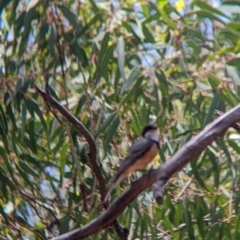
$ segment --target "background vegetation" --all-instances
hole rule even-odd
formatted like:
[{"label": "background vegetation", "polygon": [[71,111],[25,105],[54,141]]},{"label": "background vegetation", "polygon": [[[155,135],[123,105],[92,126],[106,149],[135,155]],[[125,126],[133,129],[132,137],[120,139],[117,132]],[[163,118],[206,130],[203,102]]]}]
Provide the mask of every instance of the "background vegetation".
[{"label": "background vegetation", "polygon": [[[34,86],[44,87],[46,79],[50,80],[51,94],[83,123],[93,136],[97,147],[97,160],[101,167],[107,187],[120,161],[125,155],[130,145],[139,135],[144,125],[151,121],[156,121],[161,131],[161,148],[159,164],[170,157],[214,118],[214,109],[226,111],[238,104],[240,87],[240,1],[132,1],[77,1],[1,0],[0,5],[0,95],[1,99],[0,112],[0,230],[3,239],[44,239],[59,235],[86,224],[101,214],[99,187],[89,163],[86,139],[56,111],[45,104],[42,98],[35,90]],[[239,204],[240,200],[239,157],[240,150],[239,135],[234,129],[230,129],[227,133],[206,149],[204,153],[175,176],[166,187],[163,205],[156,205],[150,189],[133,202],[117,220],[129,230],[129,239],[240,239],[240,225]],[[116,233],[107,229],[88,239],[117,239]],[[127,180],[112,193],[112,200],[118,196],[129,184]],[[88,200],[83,205],[83,193],[80,188],[82,182]],[[135,179],[142,174],[137,173]]]}]

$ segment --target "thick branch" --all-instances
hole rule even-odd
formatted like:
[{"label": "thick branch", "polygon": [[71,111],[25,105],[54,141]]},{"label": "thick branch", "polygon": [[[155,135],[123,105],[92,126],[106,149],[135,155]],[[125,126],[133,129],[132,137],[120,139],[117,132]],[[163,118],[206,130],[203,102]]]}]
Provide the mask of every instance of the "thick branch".
[{"label": "thick branch", "polygon": [[[239,133],[240,131],[240,124],[239,123],[235,123],[230,127],[232,127],[238,131]],[[224,112],[217,110],[216,111],[215,109],[214,114],[218,116],[218,117],[223,115],[224,113]]]},{"label": "thick branch", "polygon": [[95,233],[103,229],[112,224],[112,223],[118,216],[129,204],[132,201],[142,192],[152,185],[153,183],[157,181],[161,184],[160,189],[166,182],[166,181],[172,177],[172,175],[179,171],[188,163],[195,158],[210,144],[216,139],[220,136],[222,136],[227,129],[235,123],[240,120],[240,105],[239,105],[227,113],[223,115],[210,124],[201,132],[193,139],[190,141],[181,149],[168,161],[166,162],[160,167],[158,169],[152,170],[147,174],[132,184],[130,188],[114,201],[110,207],[99,217],[95,219],[83,227],[55,238],[52,240],[82,239]]},{"label": "thick branch", "polygon": [[210,124],[202,131],[190,141],[181,149],[168,161],[162,166],[167,177],[170,178],[174,174],[179,171],[188,163],[193,159],[200,155],[202,151],[218,137],[223,135],[228,128],[235,125],[236,122],[240,120],[240,104],[234,108],[220,117]]}]

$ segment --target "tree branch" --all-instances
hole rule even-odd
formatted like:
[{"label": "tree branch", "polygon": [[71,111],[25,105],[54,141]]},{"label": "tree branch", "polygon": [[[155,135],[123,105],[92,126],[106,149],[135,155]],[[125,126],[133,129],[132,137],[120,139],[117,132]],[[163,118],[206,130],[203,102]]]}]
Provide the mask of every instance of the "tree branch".
[{"label": "tree branch", "polygon": [[[97,153],[96,145],[92,136],[82,123],[74,116],[67,110],[56,100],[54,99],[48,91],[48,83],[46,80],[46,92],[45,92],[36,86],[35,86],[38,93],[42,96],[45,101],[49,103],[53,106],[71,123],[72,123],[85,138],[88,143],[89,147],[89,158],[91,166],[91,168],[95,175],[99,184],[99,188],[101,197],[101,201],[103,201],[107,191],[105,185],[105,181],[101,172],[101,170],[99,166],[96,161]],[[121,227],[121,225],[115,220],[114,222],[112,221],[114,228],[118,235],[121,240],[123,240],[127,239],[127,233],[125,229]],[[108,203],[104,203],[103,205],[106,210],[108,207]]]},{"label": "tree branch", "polygon": [[36,88],[37,90],[41,95],[45,101],[49,103],[57,109],[71,124],[73,124],[84,137],[88,143],[89,147],[89,158],[92,169],[95,174],[97,179],[99,183],[99,186],[101,197],[104,197],[106,193],[105,181],[101,173],[100,167],[98,165],[96,161],[97,152],[95,143],[90,133],[89,132],[81,122],[67,110],[56,100],[53,97],[37,87]]},{"label": "tree branch", "polygon": [[[235,123],[230,127],[232,127],[238,131],[239,133],[240,131],[240,124],[239,123]],[[218,117],[223,115],[224,113],[224,112],[217,110],[216,111],[215,109],[214,114],[218,116]]]},{"label": "tree branch", "polygon": [[[239,105],[230,111],[216,119],[194,138],[190,141],[172,157],[169,161],[165,162],[162,166],[157,169],[152,170],[147,174],[142,177],[131,185],[130,188],[117,198],[103,214],[86,225],[82,227],[60,236],[51,240],[82,239],[95,233],[109,226],[128,205],[132,201],[142,192],[156,182],[157,186],[155,184],[154,191],[154,195],[158,202],[160,202],[158,198],[158,189],[162,189],[164,185],[175,173],[179,171],[188,163],[195,158],[200,155],[203,150],[216,139],[224,134],[226,130],[240,120],[240,105]],[[162,195],[160,197],[162,200]]]}]

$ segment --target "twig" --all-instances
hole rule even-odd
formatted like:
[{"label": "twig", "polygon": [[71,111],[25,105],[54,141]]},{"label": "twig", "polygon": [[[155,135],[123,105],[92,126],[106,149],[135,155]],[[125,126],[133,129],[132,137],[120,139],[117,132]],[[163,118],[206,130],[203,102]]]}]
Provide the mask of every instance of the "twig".
[{"label": "twig", "polygon": [[14,216],[8,216],[9,219],[11,223],[10,224],[11,228],[13,228],[19,231],[19,232],[23,232],[22,231],[19,226],[22,226],[20,227],[25,228],[30,231],[34,233],[39,239],[44,240],[45,238],[33,227],[29,225],[24,224],[24,223]]},{"label": "twig", "polygon": [[[178,226],[174,228],[173,229],[174,232],[177,232],[181,230],[186,228],[188,226],[186,225],[188,224],[185,223],[181,224]],[[159,236],[157,237],[161,237],[161,239],[166,235],[170,234],[170,231],[166,231],[157,235]],[[203,221],[204,222],[208,222],[212,219],[208,218],[203,218],[202,222]],[[193,219],[191,222],[192,224],[196,224],[198,223],[197,220]]]},{"label": "twig", "polygon": [[178,200],[184,193],[191,183],[193,179],[193,177],[191,177],[186,184],[182,189],[177,196],[175,200],[177,203]]},{"label": "twig", "polygon": [[[19,190],[19,192],[22,196],[24,198],[28,199],[38,205],[50,212],[53,217],[54,218],[56,223],[59,225],[60,225],[60,223],[58,219],[55,215],[52,209],[51,208],[46,206],[47,205],[40,202],[41,201],[36,200],[28,195],[28,194],[23,191],[25,190]],[[28,202],[33,208],[36,212],[36,213],[39,217],[40,219],[41,217],[39,215],[37,210],[36,207],[31,204],[31,202]]]},{"label": "twig", "polygon": [[88,153],[91,166],[92,169],[95,174],[97,179],[99,183],[99,188],[102,200],[103,200],[106,193],[106,189],[104,179],[101,173],[100,167],[98,165],[96,161],[97,152],[94,140],[89,132],[81,122],[67,110],[56,100],[49,94],[48,94],[39,88],[37,86],[36,88],[38,92],[43,98],[46,102],[48,102],[58,110],[69,122],[75,126],[78,130],[85,138],[88,143],[89,147],[89,153]]},{"label": "twig", "polygon": [[[60,18],[55,7],[53,3],[52,2],[51,7],[52,15],[54,23],[56,26],[56,31],[57,45],[56,47],[58,52],[61,69],[62,76],[63,80],[63,90],[65,94],[66,105],[68,109],[68,99],[67,92],[66,81],[66,77],[64,67],[64,50],[63,43],[61,43],[59,32],[57,28],[58,23],[57,21],[61,22],[60,20]],[[64,35],[64,31],[62,23],[61,23],[60,28],[61,26],[61,34]]]}]

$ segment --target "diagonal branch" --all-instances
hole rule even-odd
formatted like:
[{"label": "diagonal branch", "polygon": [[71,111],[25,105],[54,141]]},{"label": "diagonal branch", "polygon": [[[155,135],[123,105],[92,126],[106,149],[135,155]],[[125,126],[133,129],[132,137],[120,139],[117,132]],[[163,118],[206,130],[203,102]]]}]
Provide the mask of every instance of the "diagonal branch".
[{"label": "diagonal branch", "polygon": [[[188,163],[195,158],[200,155],[203,150],[216,139],[224,134],[227,129],[232,126],[238,121],[240,121],[240,104],[225,114],[221,116],[210,124],[201,132],[193,139],[190,141],[172,157],[169,161],[165,162],[162,166],[157,169],[152,170],[141,178],[132,184],[128,190],[127,190],[114,201],[106,211],[100,216],[81,228],[75,230],[52,239],[53,240],[64,240],[69,239],[73,240],[82,239],[91,235],[109,226],[124,210],[129,204],[132,201],[141,193],[157,181],[158,185],[161,190],[164,185],[175,173],[179,171]],[[158,202],[159,201],[157,188],[155,186],[154,191],[154,195]]]},{"label": "diagonal branch", "polygon": [[[239,133],[240,131],[240,124],[239,123],[235,123],[230,127],[232,127],[238,131]],[[224,112],[217,110],[216,111],[215,109],[214,114],[218,116],[218,117],[224,114]]]},{"label": "diagonal branch", "polygon": [[41,88],[36,87],[37,90],[41,95],[45,101],[49,103],[54,107],[72,124],[73,124],[84,137],[88,143],[89,147],[89,158],[93,172],[94,172],[99,183],[99,187],[101,196],[105,196],[106,192],[105,182],[103,177],[101,173],[100,167],[98,165],[96,161],[97,152],[96,147],[94,140],[89,132],[81,122],[67,110],[56,100],[49,94],[40,89]]}]

